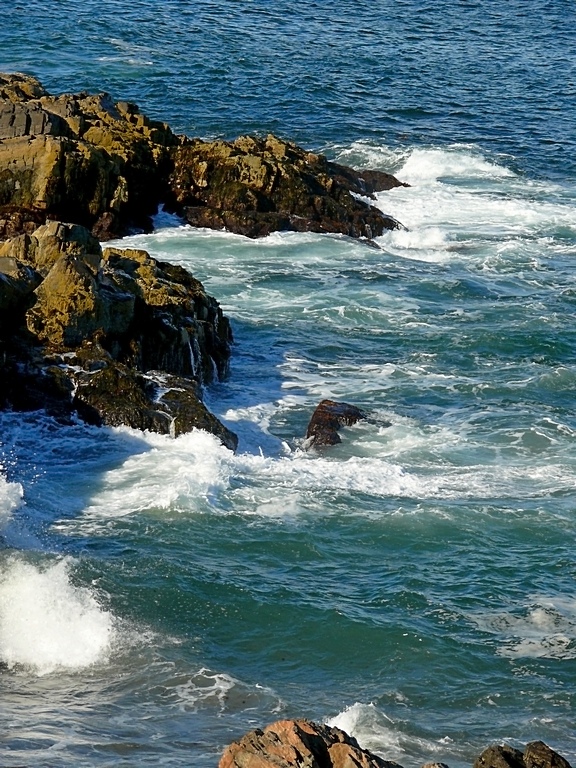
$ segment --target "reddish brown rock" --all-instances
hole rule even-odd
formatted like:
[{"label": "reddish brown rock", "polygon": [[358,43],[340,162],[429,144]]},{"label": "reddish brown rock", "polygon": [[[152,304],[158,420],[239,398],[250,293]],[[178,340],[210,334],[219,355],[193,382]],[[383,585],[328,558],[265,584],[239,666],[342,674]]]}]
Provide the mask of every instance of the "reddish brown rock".
[{"label": "reddish brown rock", "polygon": [[338,433],[339,429],[344,426],[350,426],[367,416],[361,409],[349,404],[326,399],[320,402],[313,414],[308,426],[306,436],[308,443],[308,447],[327,446],[340,443],[341,439]]},{"label": "reddish brown rock", "polygon": [[268,726],[262,730],[258,729],[251,732],[229,746],[225,751],[219,763],[219,768],[399,768],[398,764],[388,761],[360,748],[356,740],[340,729],[303,720],[282,720]]}]

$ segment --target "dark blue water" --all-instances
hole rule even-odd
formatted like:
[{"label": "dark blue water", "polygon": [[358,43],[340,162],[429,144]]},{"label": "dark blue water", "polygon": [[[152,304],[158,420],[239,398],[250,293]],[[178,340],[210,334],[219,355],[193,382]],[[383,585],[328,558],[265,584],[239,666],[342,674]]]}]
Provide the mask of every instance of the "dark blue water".
[{"label": "dark blue water", "polygon": [[[200,431],[177,439],[131,431],[57,425],[42,414],[2,414],[0,422],[0,622],[0,763],[9,766],[215,766],[224,744],[279,717],[303,716],[337,723],[380,754],[411,768],[433,759],[464,768],[493,740],[521,745],[540,737],[574,761],[576,694],[576,415],[575,259],[576,233],[575,5],[563,0],[524,2],[357,2],[88,0],[83,2],[5,2],[0,30],[0,70],[34,73],[50,91],[104,90],[191,135],[228,137],[272,131],[355,166],[389,169],[412,186],[382,194],[377,203],[407,227],[379,238],[380,251],[340,238],[285,233],[259,241],[180,226],[164,217],[157,232],[124,241],[191,269],[220,301],[232,322],[236,339],[230,379],[206,392],[208,403],[241,438],[237,456]],[[322,397],[347,400],[367,409],[370,419],[345,431],[343,443],[325,455],[301,450],[307,419]]]},{"label": "dark blue water", "polygon": [[573,176],[576,141],[575,5],[569,0],[536,0],[532,3],[456,0],[430,3],[407,0],[296,3],[291,0],[213,2],[122,0],[47,3],[34,1],[7,3],[0,33],[3,69],[28,71],[40,77],[50,90],[107,90],[118,98],[134,100],[152,116],[169,121],[175,129],[195,135],[232,137],[245,132],[275,132],[313,148],[365,139],[402,144],[474,143],[489,151],[511,155],[522,170],[548,177],[563,178]]}]

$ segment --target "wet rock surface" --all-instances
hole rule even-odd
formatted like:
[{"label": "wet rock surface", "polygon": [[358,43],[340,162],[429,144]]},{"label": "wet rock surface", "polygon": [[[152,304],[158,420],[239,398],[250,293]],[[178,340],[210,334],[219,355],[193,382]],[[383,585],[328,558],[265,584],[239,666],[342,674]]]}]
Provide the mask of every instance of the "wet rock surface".
[{"label": "wet rock surface", "polygon": [[473,768],[570,768],[568,761],[542,741],[535,741],[527,744],[524,752],[505,744],[490,746],[483,752],[475,762]]},{"label": "wet rock surface", "polygon": [[92,424],[122,425],[176,435],[196,427],[213,432],[228,448],[235,449],[238,439],[208,411],[202,401],[202,385],[227,375],[232,336],[229,324],[216,301],[206,293],[201,283],[183,268],[155,260],[142,250],[102,249],[96,239],[80,225],[49,221],[30,234],[24,234],[0,244],[0,406],[17,410],[44,409],[62,419],[76,414]]},{"label": "wet rock surface", "polygon": [[306,436],[306,446],[309,448],[336,445],[342,441],[338,431],[344,426],[350,426],[367,417],[366,413],[355,406],[342,402],[325,399],[316,408],[308,425]]},{"label": "wet rock surface", "polygon": [[365,200],[375,193],[401,184],[391,175],[376,171],[354,171],[271,135],[265,138],[241,137],[233,142],[205,141],[175,135],[165,123],[148,119],[133,103],[113,101],[107,93],[50,95],[34,77],[17,74],[0,74],[0,239],[31,232],[48,217],[80,224],[104,241],[136,229],[151,230],[151,217],[161,202],[193,225],[227,230],[256,238],[277,230],[328,232],[370,239],[401,225]]}]

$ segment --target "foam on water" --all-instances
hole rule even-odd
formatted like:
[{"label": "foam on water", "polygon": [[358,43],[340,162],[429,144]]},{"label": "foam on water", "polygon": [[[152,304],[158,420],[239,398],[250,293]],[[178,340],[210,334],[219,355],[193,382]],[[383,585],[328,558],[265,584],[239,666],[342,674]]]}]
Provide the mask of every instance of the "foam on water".
[{"label": "foam on water", "polygon": [[178,708],[187,712],[196,712],[204,708],[217,708],[221,713],[228,712],[254,710],[264,706],[271,712],[279,712],[282,708],[283,704],[280,698],[271,689],[257,684],[249,685],[229,674],[214,672],[206,668],[202,668],[193,676],[184,681],[175,683],[173,690],[177,697]]},{"label": "foam on water", "polygon": [[427,754],[431,760],[435,754],[442,754],[446,752],[446,742],[440,740],[436,742],[417,732],[413,727],[410,733],[405,730],[406,724],[389,717],[373,703],[367,704],[357,702],[326,721],[328,725],[339,728],[356,738],[360,746],[383,757],[388,760],[392,760],[402,763],[413,755]]},{"label": "foam on water", "polygon": [[117,517],[147,510],[176,510],[189,507],[189,500],[204,499],[208,501],[222,489],[228,486],[230,470],[228,460],[229,450],[223,447],[218,439],[207,432],[196,430],[174,439],[153,433],[139,433],[134,430],[126,430],[142,437],[151,450],[130,456],[117,467],[104,473],[101,479],[99,491],[89,500],[84,511],[86,517]]},{"label": "foam on water", "polygon": [[572,598],[565,596],[551,598],[537,595],[531,597],[530,603],[520,611],[485,614],[473,617],[481,630],[496,635],[500,644],[497,652],[502,656],[514,659],[533,658],[572,660],[576,658],[576,597]]},{"label": "foam on water", "polygon": [[376,707],[373,703],[368,704],[356,703],[347,707],[340,713],[326,721],[327,725],[339,728],[355,738],[361,747],[381,755],[386,755],[387,759],[400,760],[405,753],[401,745],[400,733],[396,729],[392,720]]},{"label": "foam on water", "polygon": [[[398,256],[440,263],[456,258],[486,258],[486,253],[475,253],[480,245],[489,246],[492,237],[514,242],[514,250],[519,254],[537,237],[543,237],[561,232],[566,236],[576,237],[576,218],[572,191],[552,183],[528,180],[509,168],[501,158],[489,159],[476,148],[460,145],[444,148],[421,148],[394,150],[365,143],[356,143],[351,148],[338,152],[338,159],[361,168],[380,168],[394,173],[402,181],[412,185],[407,188],[398,188],[377,194],[378,206],[403,224],[408,229],[385,233],[378,241],[384,249]],[[508,250],[508,258],[514,255]]]},{"label": "foam on water", "polygon": [[43,565],[35,565],[17,557],[12,557],[3,563],[0,578],[0,660],[9,667],[24,666],[42,676],[62,669],[79,670],[107,660],[115,637],[115,624],[113,615],[103,608],[93,591],[74,584],[71,578],[72,560],[66,559]]}]

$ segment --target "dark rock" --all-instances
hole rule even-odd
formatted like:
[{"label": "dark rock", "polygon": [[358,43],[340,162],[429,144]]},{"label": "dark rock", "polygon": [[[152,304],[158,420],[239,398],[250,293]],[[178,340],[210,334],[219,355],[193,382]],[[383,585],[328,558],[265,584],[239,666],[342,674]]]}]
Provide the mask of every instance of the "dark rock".
[{"label": "dark rock", "polygon": [[170,148],[180,141],[165,124],[149,120],[132,105],[124,104],[115,105],[107,94],[89,95],[85,94],[53,96],[46,93],[37,80],[23,75],[0,75],[0,225],[3,218],[2,206],[20,210],[24,220],[50,216],[94,228],[99,237],[111,237],[126,233],[132,227],[151,228],[150,215],[156,212],[159,200],[163,197],[170,166]]},{"label": "dark rock", "polygon": [[448,768],[450,767],[446,764],[441,762],[428,762],[423,765],[422,768]]},{"label": "dark rock", "polygon": [[567,760],[552,749],[542,741],[535,741],[527,744],[523,757],[526,768],[571,768]]},{"label": "dark rock", "polygon": [[522,752],[507,745],[492,745],[483,751],[474,763],[473,768],[525,768]]},{"label": "dark rock", "polygon": [[370,197],[375,192],[401,185],[392,175],[376,171],[354,171],[271,135],[264,139],[243,136],[233,142],[208,142],[175,135],[166,124],[149,120],[132,104],[125,102],[114,103],[106,93],[49,95],[37,80],[26,75],[0,75],[0,238],[31,232],[31,225],[42,223],[47,217],[74,222],[90,229],[101,241],[113,238],[136,228],[150,230],[152,216],[161,202],[185,216],[192,225],[224,229],[257,238],[277,230],[328,232],[371,239],[400,224],[357,196]]},{"label": "dark rock", "polygon": [[238,441],[236,435],[226,428],[202,403],[200,386],[196,381],[184,377],[172,376],[160,371],[151,371],[145,374],[117,362],[97,348],[92,350],[84,348],[78,356],[61,358],[61,366],[69,371],[68,376],[74,384],[72,405],[83,419],[91,424],[112,426],[129,425],[138,429],[168,434],[174,437],[194,429],[201,429],[216,435],[226,447],[235,451]]},{"label": "dark rock", "polygon": [[341,427],[353,425],[358,421],[366,418],[366,414],[358,408],[350,404],[329,400],[323,400],[316,408],[309,423],[306,435],[308,447],[328,446],[340,443],[341,439],[338,432]]},{"label": "dark rock", "polygon": [[381,235],[386,229],[397,229],[400,224],[355,195],[371,195],[377,189],[388,189],[401,183],[388,174],[374,172],[372,176],[327,161],[324,156],[308,152],[294,144],[269,135],[265,140],[244,136],[231,143],[222,141],[206,142],[198,140],[186,142],[174,150],[174,170],[170,178],[174,206],[182,209],[188,221],[193,225],[229,230],[252,237],[259,237],[278,230],[329,232],[355,237],[373,237]]},{"label": "dark rock", "polygon": [[249,733],[226,749],[219,763],[219,768],[399,768],[397,763],[385,760],[359,747],[357,741],[340,729],[303,720],[284,720],[271,724],[262,730],[258,729]]},{"label": "dark rock", "polygon": [[[38,226],[44,222],[46,217],[44,212],[36,210],[32,210],[14,205],[0,205],[0,241],[12,238],[25,233],[31,234]],[[0,177],[2,172],[0,168]]]},{"label": "dark rock", "polygon": [[30,267],[14,258],[0,256],[0,320],[5,324],[11,324],[13,313],[26,304],[32,305],[34,301],[33,292],[41,282],[41,275]]}]

